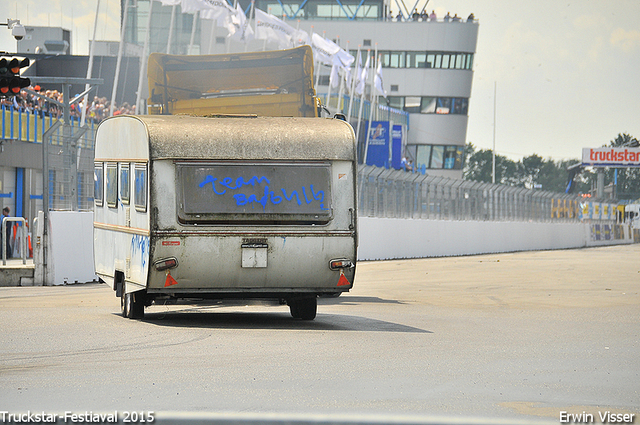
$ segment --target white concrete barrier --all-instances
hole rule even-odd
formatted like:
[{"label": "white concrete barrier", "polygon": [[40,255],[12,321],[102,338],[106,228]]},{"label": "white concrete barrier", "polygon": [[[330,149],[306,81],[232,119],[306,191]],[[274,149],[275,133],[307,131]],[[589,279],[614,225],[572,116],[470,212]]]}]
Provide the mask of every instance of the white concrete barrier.
[{"label": "white concrete barrier", "polygon": [[432,257],[535,250],[577,248],[582,247],[632,243],[625,231],[625,239],[617,240],[612,239],[595,240],[591,224],[587,223],[502,222],[484,221],[462,221],[424,220],[359,217],[359,242],[358,259],[363,260],[371,260]]},{"label": "white concrete barrier", "polygon": [[48,274],[46,285],[59,285],[67,283],[83,283],[97,280],[94,269],[93,246],[93,212],[49,211],[50,229],[49,257],[47,267],[52,267]]},{"label": "white concrete barrier", "polygon": [[[577,222],[568,223],[514,222],[429,220],[359,217],[359,239],[358,260],[376,260],[467,255],[534,250],[561,249],[633,243],[633,235],[628,226],[620,226],[617,240],[612,225]],[[55,285],[96,280],[93,258],[93,212],[72,212],[50,211],[49,258],[46,272],[43,274],[40,246],[34,252],[36,267],[36,284]],[[41,238],[42,230],[38,224],[37,241]]]}]

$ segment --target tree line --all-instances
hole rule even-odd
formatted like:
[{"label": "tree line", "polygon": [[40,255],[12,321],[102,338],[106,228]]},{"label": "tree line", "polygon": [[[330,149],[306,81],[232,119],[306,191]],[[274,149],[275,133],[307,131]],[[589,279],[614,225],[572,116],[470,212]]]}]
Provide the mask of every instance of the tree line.
[{"label": "tree line", "polygon": [[[579,159],[556,161],[550,158],[546,159],[536,154],[525,157],[518,161],[514,161],[504,156],[496,154],[496,161],[495,182],[499,184],[564,193],[568,187],[570,173],[568,169],[572,166],[581,162]],[[466,180],[492,183],[492,151],[488,149],[478,149],[470,142],[465,148],[465,160],[462,178]],[[605,168],[605,184],[616,182],[616,197],[620,200],[635,200],[640,198],[640,168]],[[596,181],[596,174],[594,169],[582,169],[582,172],[572,173],[574,184],[573,193],[591,193],[592,183]],[[627,134],[620,134],[605,147],[638,146],[640,142],[635,138]]]}]

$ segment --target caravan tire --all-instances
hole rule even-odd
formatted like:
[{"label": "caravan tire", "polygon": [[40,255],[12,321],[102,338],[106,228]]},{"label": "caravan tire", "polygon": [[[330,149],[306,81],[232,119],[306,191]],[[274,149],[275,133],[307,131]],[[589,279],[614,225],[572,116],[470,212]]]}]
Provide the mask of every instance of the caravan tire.
[{"label": "caravan tire", "polygon": [[132,292],[134,293],[123,294],[121,298],[121,308],[123,317],[134,319],[142,319],[144,316],[144,298],[142,292]]},{"label": "caravan tire", "polygon": [[292,317],[296,319],[307,320],[314,320],[316,316],[317,310],[317,299],[315,296],[313,297],[296,299],[289,302],[290,310]]}]

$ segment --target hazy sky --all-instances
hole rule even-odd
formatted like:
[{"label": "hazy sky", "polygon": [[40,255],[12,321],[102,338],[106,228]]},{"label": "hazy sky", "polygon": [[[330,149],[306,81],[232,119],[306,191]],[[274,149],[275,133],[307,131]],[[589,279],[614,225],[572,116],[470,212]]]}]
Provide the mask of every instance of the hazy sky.
[{"label": "hazy sky", "polygon": [[[620,133],[627,133],[640,139],[640,0],[611,0],[604,2],[584,0],[430,0],[426,8],[435,10],[441,16],[448,11],[465,17],[473,11],[480,23],[472,93],[470,103],[467,141],[481,148],[491,148],[493,142],[494,106],[494,83],[497,87],[496,152],[516,159],[533,154],[556,159],[580,158],[582,147],[596,147],[606,144]],[[94,21],[97,0],[0,0],[0,21],[6,22],[6,18],[20,18],[23,24],[39,26],[61,26],[73,30],[73,54],[87,54]],[[118,40],[119,0],[102,0],[96,38],[100,40]],[[16,50],[16,42],[5,28],[0,27],[0,50],[12,52]],[[404,0],[409,8],[414,1]]]}]

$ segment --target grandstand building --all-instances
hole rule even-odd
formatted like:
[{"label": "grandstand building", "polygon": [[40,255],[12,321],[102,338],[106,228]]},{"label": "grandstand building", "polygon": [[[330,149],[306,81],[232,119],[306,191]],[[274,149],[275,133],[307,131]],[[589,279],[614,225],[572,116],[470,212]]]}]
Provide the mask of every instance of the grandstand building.
[{"label": "grandstand building", "polygon": [[[419,18],[400,0],[363,0],[359,1],[311,0],[296,3],[291,0],[256,0],[256,8],[282,18],[287,24],[310,33],[315,32],[334,41],[354,54],[360,45],[364,59],[369,48],[373,56],[376,49],[382,61],[385,88],[388,95],[387,100],[381,99],[381,103],[408,113],[407,131],[404,140],[406,158],[419,168],[424,167],[428,174],[461,179],[478,28],[478,23],[472,18],[446,20],[443,16],[428,18],[424,13]],[[190,13],[181,13],[180,6],[165,6],[154,0],[152,8],[152,20],[148,20],[149,1],[137,0],[136,7],[130,7],[126,22],[125,41],[144,45],[148,21],[150,29],[148,52],[169,52],[173,54],[213,54],[250,51],[277,48],[260,40],[255,40],[246,44],[228,40],[226,28]],[[330,67],[323,67],[317,90],[320,95],[327,93]],[[251,4],[246,0],[241,0],[240,5],[246,12],[247,17],[251,17]],[[127,0],[121,0],[123,10]]]}]

